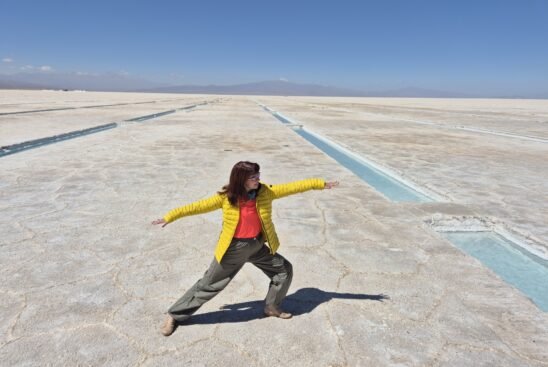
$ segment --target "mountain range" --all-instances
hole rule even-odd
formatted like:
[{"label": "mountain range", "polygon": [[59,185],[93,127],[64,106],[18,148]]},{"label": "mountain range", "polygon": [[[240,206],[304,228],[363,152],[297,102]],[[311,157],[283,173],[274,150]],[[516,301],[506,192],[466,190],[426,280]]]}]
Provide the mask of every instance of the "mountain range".
[{"label": "mountain range", "polygon": [[0,74],[0,89],[50,89],[129,92],[204,94],[243,95],[309,96],[358,97],[401,97],[424,98],[474,98],[478,97],[507,98],[548,98],[548,93],[525,96],[488,96],[412,87],[389,90],[372,90],[368,91],[315,84],[303,84],[290,82],[282,80],[273,80],[231,85],[180,85],[176,86],[159,83],[137,78],[122,74],[110,73],[104,74],[68,73],[20,73],[18,74]]},{"label": "mountain range", "polygon": [[116,73],[95,74],[87,73],[59,73],[25,72],[27,73],[7,74],[0,74],[0,89],[56,89],[102,91],[131,91],[146,88],[156,88],[166,86],[165,84],[157,83],[142,79],[127,76],[127,75]]},{"label": "mountain range", "polygon": [[217,85],[208,85],[204,86],[190,85],[172,86],[141,90],[143,92],[187,93],[200,94],[225,94],[248,95],[265,95],[288,96],[323,96],[346,97],[442,97],[466,98],[471,96],[464,94],[416,88],[408,88],[386,91],[363,91],[339,87],[314,84],[301,84],[278,80],[272,80],[250,83],[223,86]]}]

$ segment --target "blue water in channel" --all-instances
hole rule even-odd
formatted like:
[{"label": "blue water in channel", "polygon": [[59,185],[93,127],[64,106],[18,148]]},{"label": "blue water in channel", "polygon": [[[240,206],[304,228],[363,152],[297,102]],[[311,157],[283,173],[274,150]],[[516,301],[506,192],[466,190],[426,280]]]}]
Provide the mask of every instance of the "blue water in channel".
[{"label": "blue water in channel", "polygon": [[395,202],[431,202],[432,199],[395,180],[379,171],[347,155],[305,131],[301,129],[293,129],[296,133],[320,149],[339,163],[351,171],[378,191],[391,200]]},{"label": "blue water in channel", "polygon": [[[447,232],[442,234],[457,247],[466,253],[476,258],[486,266],[490,268],[508,283],[514,286],[527,296],[544,312],[548,312],[548,261],[542,259],[507,241],[497,234],[490,232]],[[409,201],[416,202],[430,202],[432,199],[399,182],[370,166],[349,156],[304,130],[300,128],[292,128],[295,132],[341,164],[391,200],[397,202]],[[293,124],[290,120],[274,111],[273,115],[284,124]]]},{"label": "blue water in channel", "polygon": [[508,283],[510,283],[531,299],[541,310],[548,313],[548,261],[542,259],[518,247],[507,241],[497,234],[490,232],[447,232],[442,234],[457,247],[466,253],[476,258],[486,266],[490,268]]},{"label": "blue water in channel", "polygon": [[[0,158],[9,155],[55,143],[84,136],[119,127],[119,123],[110,123],[103,125],[97,126],[81,130],[74,131],[49,137],[36,139],[16,144],[5,146],[0,146]],[[202,105],[207,105],[208,102],[201,103],[163,112],[142,116],[127,120],[123,122],[141,122],[177,112],[181,110],[189,110]],[[15,112],[16,113],[23,113],[38,112],[62,110],[72,109],[101,107],[123,105],[125,104],[116,104],[114,105],[100,105],[75,108],[76,107],[55,109],[29,111]],[[128,104],[137,104],[150,103],[148,102],[140,102],[136,103],[125,103]]]},{"label": "blue water in channel", "polygon": [[[401,183],[379,171],[349,156],[305,131],[299,128],[293,128],[295,132],[341,164],[389,199],[395,202],[430,202],[434,200]],[[294,123],[275,111],[272,115],[285,124],[291,124]]]}]

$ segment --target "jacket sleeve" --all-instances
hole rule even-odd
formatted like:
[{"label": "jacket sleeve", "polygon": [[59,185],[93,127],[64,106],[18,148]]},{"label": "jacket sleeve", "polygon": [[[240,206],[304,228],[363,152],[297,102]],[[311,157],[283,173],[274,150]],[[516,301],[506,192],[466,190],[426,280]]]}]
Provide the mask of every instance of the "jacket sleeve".
[{"label": "jacket sleeve", "polygon": [[315,189],[315,190],[324,189],[325,185],[325,180],[318,178],[311,178],[307,179],[284,184],[270,185],[270,189],[272,193],[274,199],[276,199],[310,190]]},{"label": "jacket sleeve", "polygon": [[183,217],[205,213],[218,209],[222,208],[223,199],[220,194],[216,194],[208,198],[194,202],[172,210],[167,213],[163,218],[167,223],[169,223]]}]

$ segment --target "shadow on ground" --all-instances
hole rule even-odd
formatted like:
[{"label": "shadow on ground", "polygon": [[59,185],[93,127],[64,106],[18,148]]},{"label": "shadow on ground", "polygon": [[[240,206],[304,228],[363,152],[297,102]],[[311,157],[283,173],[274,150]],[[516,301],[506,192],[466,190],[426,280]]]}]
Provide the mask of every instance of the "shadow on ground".
[{"label": "shadow on ground", "polygon": [[[385,300],[390,299],[387,295],[381,294],[376,295],[328,292],[315,288],[303,288],[286,297],[283,304],[283,309],[291,313],[295,316],[303,315],[312,311],[318,306],[333,299],[341,299],[370,300],[382,302]],[[219,311],[216,311],[192,316],[185,324],[205,324],[228,323],[244,322],[264,317],[263,314],[264,301],[252,301],[222,306]]]}]

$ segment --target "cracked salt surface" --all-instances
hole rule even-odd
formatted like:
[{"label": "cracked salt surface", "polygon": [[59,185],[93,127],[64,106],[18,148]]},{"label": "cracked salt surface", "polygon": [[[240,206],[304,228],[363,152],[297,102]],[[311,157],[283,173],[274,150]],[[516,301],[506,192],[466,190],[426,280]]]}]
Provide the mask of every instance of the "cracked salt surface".
[{"label": "cracked salt surface", "polygon": [[[42,138],[15,144],[0,147],[0,157],[13,154],[47,145],[96,133],[126,125],[125,123],[137,122],[141,122],[171,114],[179,111],[190,110],[202,105],[207,105],[209,102],[205,102],[166,111],[138,117],[126,120],[121,123],[112,123],[96,126],[89,128],[70,132],[49,137]],[[61,109],[56,109],[32,111],[25,111],[28,112],[42,112],[62,110],[79,109],[77,108],[63,108]],[[103,105],[84,107],[78,107],[81,108],[91,108],[126,105],[127,104],[117,104],[113,105]],[[150,102],[141,102],[145,104]]]},{"label": "cracked salt surface", "polygon": [[343,147],[324,137],[309,130],[294,122],[288,117],[263,105],[260,106],[266,110],[283,123],[292,127],[295,132],[354,173],[389,199],[396,202],[429,202],[435,200],[431,197],[437,195],[430,193],[426,193],[415,185],[406,182],[402,179],[393,174],[388,174],[387,170],[368,162],[363,158],[349,151]]},{"label": "cracked salt surface", "polygon": [[[170,114],[153,124],[129,124],[125,127],[3,158],[0,179],[1,228],[0,255],[0,360],[7,365],[157,365],[328,366],[424,366],[457,365],[548,366],[548,316],[513,287],[423,225],[435,213],[476,216],[485,214],[482,206],[462,205],[454,202],[396,203],[385,200],[355,175],[273,119],[245,97],[226,96],[221,102],[188,114]],[[245,266],[225,291],[201,309],[194,324],[183,325],[168,339],[158,332],[166,308],[199,278],[211,260],[220,227],[220,216],[191,217],[156,232],[149,221],[173,206],[206,196],[224,184],[231,166],[244,157],[260,161],[265,181],[275,183],[312,176],[340,179],[342,186],[329,192],[311,192],[276,202],[276,226],[282,242],[281,253],[294,264],[295,274],[285,307],[298,312],[292,320],[261,318],[261,305],[269,280],[253,266]],[[122,109],[94,111],[86,122],[78,113],[44,113],[39,117],[51,120],[46,134],[25,136],[48,136],[98,124],[87,121],[117,121],[130,118]],[[407,172],[390,157],[396,145],[377,151],[359,148],[359,142],[332,133],[336,128],[311,125],[318,131],[402,172]],[[26,131],[39,127],[30,114],[25,114],[1,133],[8,143]],[[0,95],[22,102],[40,100],[47,93],[0,91]],[[127,94],[86,93],[86,99],[96,98],[95,104],[128,101]],[[430,137],[436,131],[415,123],[406,136],[413,140],[417,131]],[[154,109],[142,109],[138,116],[176,108],[175,103]],[[411,177],[443,187],[419,170]],[[519,160],[520,167],[531,166],[536,150]],[[527,202],[538,217],[541,200]],[[289,98],[276,107],[284,111],[295,99]],[[450,165],[442,178],[450,182],[454,168]],[[256,137],[252,145],[242,141],[242,136]],[[465,175],[460,188],[467,191],[466,181],[473,175]],[[280,99],[263,97],[268,104],[280,103]],[[411,154],[404,164],[420,162]],[[382,302],[375,296],[382,293],[391,297]],[[519,174],[520,182],[530,180],[525,172]],[[399,130],[389,126],[388,134],[397,134]],[[199,101],[201,97],[189,97],[189,104]],[[483,134],[479,143],[494,138]]]}]

